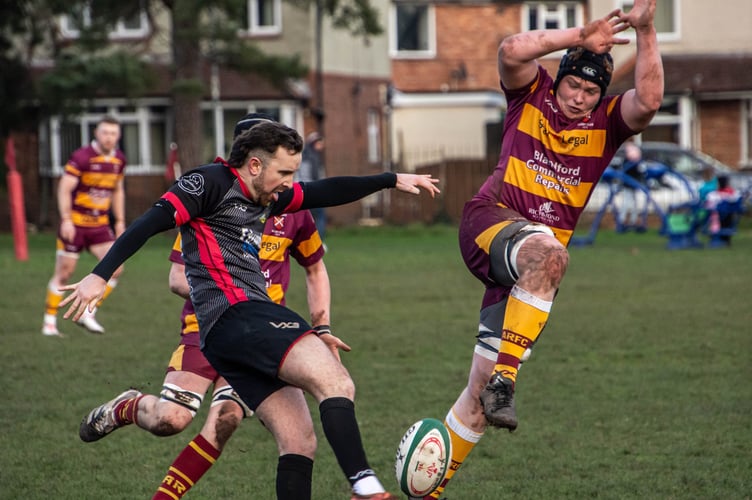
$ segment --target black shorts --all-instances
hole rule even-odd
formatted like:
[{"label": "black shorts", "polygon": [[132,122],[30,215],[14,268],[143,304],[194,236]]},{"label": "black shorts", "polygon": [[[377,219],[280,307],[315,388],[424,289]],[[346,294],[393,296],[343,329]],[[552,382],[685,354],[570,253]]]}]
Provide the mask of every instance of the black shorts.
[{"label": "black shorts", "polygon": [[202,352],[219,374],[225,378],[248,406],[254,411],[265,398],[288,384],[277,377],[279,367],[294,344],[306,334],[312,333],[312,329],[305,320],[290,309],[270,301],[252,300],[235,304],[224,313],[209,332],[204,341]]}]

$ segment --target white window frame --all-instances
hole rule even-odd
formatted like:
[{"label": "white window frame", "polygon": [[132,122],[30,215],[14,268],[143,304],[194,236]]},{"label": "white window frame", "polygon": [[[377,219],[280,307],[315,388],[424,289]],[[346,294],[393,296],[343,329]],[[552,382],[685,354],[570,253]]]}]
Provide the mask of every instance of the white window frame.
[{"label": "white window frame", "polygon": [[[673,6],[673,17],[672,22],[673,28],[671,32],[657,31],[657,40],[660,42],[672,42],[681,40],[680,24],[679,19],[681,19],[681,2],[678,0],[659,0],[663,2],[671,2]],[[634,3],[634,0],[614,0],[614,8],[626,11],[631,8]],[[634,40],[636,36],[634,30],[630,29],[621,34],[620,36]]]},{"label": "white window frame", "polygon": [[[582,3],[577,1],[563,1],[558,3],[539,1],[534,2],[525,2],[522,7],[521,12],[521,27],[523,32],[535,29],[544,29],[547,21],[555,21],[558,28],[569,28],[584,25],[584,8]],[[536,10],[542,26],[532,27],[529,24],[529,15],[532,10]],[[573,26],[567,25],[567,8],[575,7],[575,17]],[[553,13],[548,10],[551,6],[557,7]]]},{"label": "white window frame", "polygon": [[[389,25],[391,28],[389,31],[389,44],[390,56],[397,59],[431,59],[436,57],[436,17],[434,4],[430,4],[422,2],[416,2],[406,1],[404,2],[395,2],[390,5],[389,14]],[[399,50],[397,22],[397,3],[421,5],[427,7],[427,37],[428,47],[424,50]]]},{"label": "white window frame", "polygon": [[374,108],[367,109],[367,129],[367,155],[369,163],[376,164],[381,162],[381,129],[380,116],[378,110]]},{"label": "white window frame", "polygon": [[[248,27],[247,34],[253,36],[260,36],[279,35],[282,31],[282,4],[281,0],[247,0],[248,20],[247,18]],[[273,2],[273,8],[274,24],[270,25],[261,25],[257,15],[259,3],[263,1],[269,1]]]},{"label": "white window frame", "polygon": [[[145,11],[142,10],[139,14],[140,28],[135,29],[127,28],[123,20],[117,21],[113,30],[108,34],[108,38],[113,39],[142,38],[148,35],[149,31],[149,21]],[[64,38],[72,39],[76,39],[80,37],[80,30],[73,26],[68,15],[61,15],[59,19],[60,32]],[[83,22],[84,26],[89,26],[91,23],[91,11],[89,6],[85,6],[82,12]]]},{"label": "white window frame", "polygon": [[752,167],[752,97],[747,98],[742,100],[742,121],[740,129],[742,134],[741,141],[741,166],[747,168]]},{"label": "white window frame", "polygon": [[[157,119],[162,122],[169,132],[167,125],[169,118],[167,114],[158,117],[154,115],[150,109],[150,105],[158,104],[167,105],[167,101],[162,102],[148,102],[140,103],[133,111],[121,112],[121,106],[131,109],[129,104],[124,103],[110,103],[105,105],[95,102],[94,106],[98,108],[105,107],[107,111],[94,113],[87,112],[77,117],[74,121],[80,126],[81,140],[81,146],[88,144],[94,139],[89,132],[90,126],[98,122],[105,113],[119,120],[122,126],[136,124],[138,128],[138,138],[140,158],[126,157],[126,175],[160,175],[164,173],[165,165],[156,165],[152,163],[149,133],[151,123]],[[68,158],[62,157],[60,134],[60,117],[54,116],[49,119],[50,141],[50,152],[53,176],[61,176]],[[165,147],[169,146],[170,138],[166,133]]]}]

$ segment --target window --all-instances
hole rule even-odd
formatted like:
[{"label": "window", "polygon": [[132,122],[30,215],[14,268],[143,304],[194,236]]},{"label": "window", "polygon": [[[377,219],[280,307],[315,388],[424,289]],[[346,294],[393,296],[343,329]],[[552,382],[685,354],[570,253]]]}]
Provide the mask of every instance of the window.
[{"label": "window", "polygon": [[390,41],[392,56],[406,58],[433,58],[436,52],[435,31],[435,13],[433,5],[405,2],[396,2],[390,11],[390,23],[393,28],[390,32]]},{"label": "window", "polygon": [[583,5],[579,2],[527,2],[523,5],[522,12],[522,31],[526,31],[540,29],[561,29],[574,27],[584,25],[584,20]]},{"label": "window", "polygon": [[[656,7],[654,23],[657,31],[657,36],[659,41],[674,40],[679,37],[678,22],[678,0],[663,0],[656,3]],[[634,4],[633,0],[617,0],[615,8],[619,8],[625,12],[629,12]],[[634,37],[634,31],[628,30],[625,35]]]},{"label": "window", "polygon": [[108,106],[89,109],[87,113],[73,119],[63,120],[58,117],[50,118],[50,156],[52,160],[52,175],[62,175],[64,165],[73,151],[91,142],[94,138],[94,130],[99,119],[106,114],[113,116],[121,122],[121,137],[118,148],[123,151],[127,160],[126,175],[163,174],[165,166],[168,148],[166,110],[165,106]]},{"label": "window", "polygon": [[743,153],[741,162],[743,167],[752,167],[752,99],[748,99],[743,102],[744,117],[743,115],[744,122],[742,129],[745,133],[742,138],[742,149]]},{"label": "window", "polygon": [[276,35],[281,33],[282,25],[281,0],[248,0],[246,6],[247,11],[245,16],[247,33],[251,35]]},{"label": "window", "polygon": [[[72,13],[61,16],[59,21],[61,33],[65,38],[79,38],[81,29],[91,26],[91,7],[88,5],[79,5],[72,8]],[[127,38],[140,38],[146,36],[149,31],[149,25],[146,13],[143,10],[128,19],[119,19],[109,34],[110,39]]]},{"label": "window", "polygon": [[367,147],[368,161],[373,164],[380,162],[381,157],[380,152],[380,123],[378,110],[374,109],[369,109],[367,113]]}]

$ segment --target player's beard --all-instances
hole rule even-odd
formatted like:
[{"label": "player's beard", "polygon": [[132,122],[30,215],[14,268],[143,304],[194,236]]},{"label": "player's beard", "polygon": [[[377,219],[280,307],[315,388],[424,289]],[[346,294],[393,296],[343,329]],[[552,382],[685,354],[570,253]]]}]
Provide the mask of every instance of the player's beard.
[{"label": "player's beard", "polygon": [[258,176],[252,179],[252,186],[255,193],[257,193],[258,197],[257,203],[262,206],[268,205],[272,200],[273,192],[267,192],[264,187],[265,179],[265,169],[262,169]]}]

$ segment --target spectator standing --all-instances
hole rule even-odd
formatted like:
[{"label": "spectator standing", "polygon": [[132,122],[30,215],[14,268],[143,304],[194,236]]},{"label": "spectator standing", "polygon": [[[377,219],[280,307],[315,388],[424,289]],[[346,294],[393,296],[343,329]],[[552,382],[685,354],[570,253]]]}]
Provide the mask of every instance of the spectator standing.
[{"label": "spectator standing", "polygon": [[[296,177],[296,181],[301,182],[308,182],[322,179],[326,177],[326,171],[324,163],[325,138],[318,132],[314,131],[307,136],[305,142],[300,166]],[[324,207],[314,208],[310,210],[315,221],[317,230],[322,240],[325,241],[326,233],[327,216]]]}]

